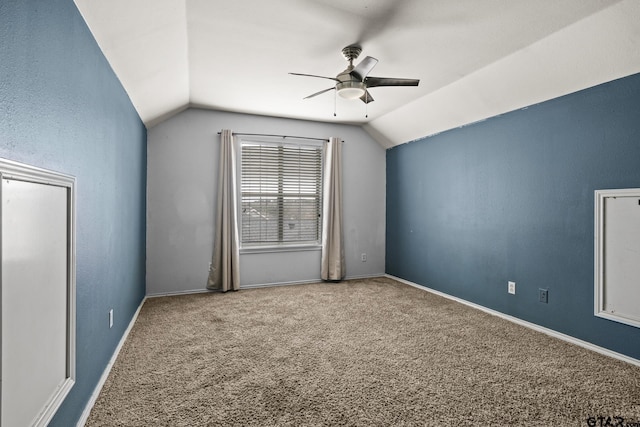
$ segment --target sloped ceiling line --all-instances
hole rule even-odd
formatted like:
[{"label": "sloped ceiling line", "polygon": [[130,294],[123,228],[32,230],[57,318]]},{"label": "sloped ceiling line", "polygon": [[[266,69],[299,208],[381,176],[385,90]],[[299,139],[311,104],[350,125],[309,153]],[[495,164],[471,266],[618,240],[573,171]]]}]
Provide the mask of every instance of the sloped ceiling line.
[{"label": "sloped ceiling line", "polygon": [[[191,106],[244,113],[361,125],[386,148],[635,73],[640,72],[640,3],[636,0],[488,0],[481,2],[474,0],[361,0],[352,3],[341,0],[281,0],[276,4],[255,0],[214,1],[208,0],[112,0],[108,1],[76,0],[77,7],[148,128]],[[334,76],[347,66],[340,49],[356,41],[363,43],[362,57],[369,55],[379,58],[374,75],[421,78],[420,87],[372,88],[373,102],[369,104],[366,118],[360,101],[337,100],[338,117],[333,116],[335,98],[327,93],[304,101],[303,97],[328,87],[323,79],[289,76],[289,72]]]}]

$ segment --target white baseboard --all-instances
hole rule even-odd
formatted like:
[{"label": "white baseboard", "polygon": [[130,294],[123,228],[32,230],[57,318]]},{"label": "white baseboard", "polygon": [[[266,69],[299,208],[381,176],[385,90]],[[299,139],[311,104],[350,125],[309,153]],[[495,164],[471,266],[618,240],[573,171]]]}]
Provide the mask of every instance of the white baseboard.
[{"label": "white baseboard", "polygon": [[143,305],[146,300],[146,296],[141,302],[119,342],[101,377],[84,409],[82,414],[75,427],[84,427],[92,409],[104,385],[113,366],[122,347],[135,323],[138,316]]},{"label": "white baseboard", "polygon": [[404,279],[387,274],[385,274],[386,277],[411,286],[455,301],[523,326],[581,347],[622,361],[640,367],[640,360],[625,355],[596,345],[539,325],[506,314],[468,301]]},{"label": "white baseboard", "polygon": [[[240,289],[248,289],[268,287],[282,286],[297,285],[310,284],[323,282],[322,278],[311,279],[302,281],[280,282],[271,283],[257,284],[241,285]],[[385,273],[378,273],[376,274],[369,275],[351,276],[347,275],[344,280],[364,279],[368,278],[383,277]]]},{"label": "white baseboard", "polygon": [[149,294],[146,295],[146,298],[150,298],[170,296],[188,295],[193,294],[205,293],[216,292],[216,291],[204,288],[202,289],[198,289],[178,291],[165,292],[161,292]]},{"label": "white baseboard", "polygon": [[270,287],[287,286],[296,285],[300,285],[316,283],[321,282],[321,279],[311,279],[309,280],[300,281],[280,282],[267,283],[257,284],[249,284],[240,286],[240,290],[246,289],[250,289]]},{"label": "white baseboard", "polygon": [[368,279],[384,277],[386,273],[376,273],[378,274],[374,274],[360,275],[352,276],[346,275],[348,276],[344,279],[347,280]]},{"label": "white baseboard", "polygon": [[[317,283],[322,282],[322,278],[317,278],[299,281],[280,282],[276,282],[253,284],[240,285],[240,289],[249,289],[280,286],[299,285]],[[204,288],[206,289],[198,289],[177,291],[161,292],[147,294],[146,297],[150,298],[183,295],[196,294],[201,293],[216,292],[215,290],[211,290]],[[350,276],[346,276],[344,280],[365,279],[386,276],[383,272],[374,274]]]}]

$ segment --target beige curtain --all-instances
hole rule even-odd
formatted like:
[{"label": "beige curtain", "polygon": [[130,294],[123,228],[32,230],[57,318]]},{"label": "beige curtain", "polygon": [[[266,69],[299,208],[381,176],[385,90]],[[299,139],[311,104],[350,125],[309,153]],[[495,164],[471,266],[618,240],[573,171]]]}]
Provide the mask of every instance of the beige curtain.
[{"label": "beige curtain", "polygon": [[343,236],[342,181],[342,144],[339,138],[331,137],[326,146],[323,189],[323,211],[321,271],[321,279],[329,281],[340,281],[346,276]]},{"label": "beige curtain", "polygon": [[220,290],[224,292],[231,290],[239,290],[240,283],[239,276],[239,245],[237,211],[237,201],[235,155],[235,149],[232,130],[222,130],[220,140],[219,169],[216,214],[215,240],[211,266],[207,285],[207,289]]}]

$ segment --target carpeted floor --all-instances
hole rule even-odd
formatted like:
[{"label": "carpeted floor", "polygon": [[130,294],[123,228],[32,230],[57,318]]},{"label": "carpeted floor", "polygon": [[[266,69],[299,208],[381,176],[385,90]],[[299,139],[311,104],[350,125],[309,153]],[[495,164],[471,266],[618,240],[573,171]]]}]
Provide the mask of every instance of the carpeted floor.
[{"label": "carpeted floor", "polygon": [[87,426],[600,426],[609,425],[640,426],[640,368],[564,342],[469,307],[385,278],[256,289],[237,292],[153,298],[147,300],[88,419]]}]

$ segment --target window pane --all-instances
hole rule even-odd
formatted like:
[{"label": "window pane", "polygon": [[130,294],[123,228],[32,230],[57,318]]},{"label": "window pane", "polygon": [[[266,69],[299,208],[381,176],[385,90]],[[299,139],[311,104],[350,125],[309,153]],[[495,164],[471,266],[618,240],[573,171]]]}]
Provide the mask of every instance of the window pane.
[{"label": "window pane", "polygon": [[252,143],[242,143],[242,154],[241,173],[242,243],[253,244],[293,243],[298,242],[318,242],[320,238],[321,190],[322,174],[322,148],[317,146],[299,146]]}]

